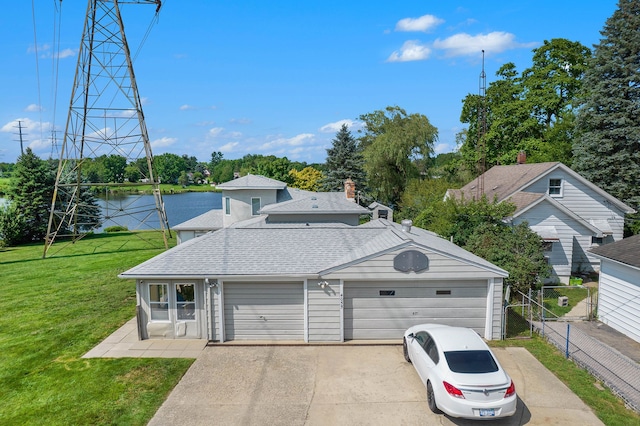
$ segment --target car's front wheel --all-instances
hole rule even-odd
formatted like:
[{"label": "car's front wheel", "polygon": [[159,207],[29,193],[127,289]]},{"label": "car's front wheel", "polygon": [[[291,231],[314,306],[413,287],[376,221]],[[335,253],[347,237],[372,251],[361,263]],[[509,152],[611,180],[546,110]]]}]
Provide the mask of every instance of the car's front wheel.
[{"label": "car's front wheel", "polygon": [[428,381],[427,384],[427,399],[428,405],[430,409],[433,413],[439,414],[443,413],[438,408],[436,402],[435,396],[434,394],[432,385],[430,381]]},{"label": "car's front wheel", "polygon": [[403,353],[404,357],[407,362],[411,363],[411,360],[408,353],[407,343],[406,338],[403,338]]}]

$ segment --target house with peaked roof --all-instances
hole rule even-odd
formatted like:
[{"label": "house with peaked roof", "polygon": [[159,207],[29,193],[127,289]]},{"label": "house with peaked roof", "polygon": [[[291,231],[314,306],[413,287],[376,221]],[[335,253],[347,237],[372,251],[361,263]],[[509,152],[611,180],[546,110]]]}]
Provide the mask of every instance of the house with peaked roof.
[{"label": "house with peaked roof", "polygon": [[591,254],[600,259],[601,263],[599,278],[598,299],[598,319],[608,325],[640,343],[640,235],[635,235],[614,243],[592,249]]},{"label": "house with peaked roof", "polygon": [[234,340],[312,342],[342,342],[346,340],[389,339],[399,341],[408,326],[429,322],[471,327],[487,339],[501,339],[503,281],[508,272],[428,231],[412,226],[411,221],[400,224],[381,219],[359,224],[359,216],[370,211],[351,201],[354,188],[347,186],[345,193],[315,193],[286,188],[284,183],[250,175],[222,185],[224,201],[219,229],[184,241],[175,247],[118,275],[136,281],[138,330],[141,339],[169,339],[192,338],[221,342]]},{"label": "house with peaked roof", "polygon": [[551,281],[567,283],[573,273],[586,273],[599,270],[599,260],[588,252],[593,248],[623,239],[624,216],[636,211],[586,179],[562,163],[552,162],[527,164],[521,152],[519,163],[514,165],[495,166],[476,179],[460,189],[447,191],[446,197],[469,200],[477,199],[483,195],[489,200],[514,203],[516,207],[513,217],[505,219],[514,224],[527,222],[532,230],[539,234],[545,243],[545,254],[552,268]]},{"label": "house with peaked roof", "polygon": [[234,226],[238,223],[249,220],[276,224],[297,223],[342,223],[353,226],[358,225],[361,215],[371,216],[371,211],[357,204],[353,196],[352,182],[346,182],[345,192],[314,192],[288,187],[286,183],[262,176],[250,174],[216,186],[222,190],[222,209],[215,209],[173,227],[177,235],[178,244],[206,233],[226,227]]}]

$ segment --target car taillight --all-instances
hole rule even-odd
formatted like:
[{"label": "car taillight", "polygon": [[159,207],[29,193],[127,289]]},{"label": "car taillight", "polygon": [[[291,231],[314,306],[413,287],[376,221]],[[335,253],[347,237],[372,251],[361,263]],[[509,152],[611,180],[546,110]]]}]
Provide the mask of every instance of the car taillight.
[{"label": "car taillight", "polygon": [[451,396],[464,399],[465,398],[462,392],[457,388],[449,383],[445,381],[443,381],[443,386],[444,384],[445,389]]},{"label": "car taillight", "polygon": [[505,393],[504,398],[507,398],[513,396],[515,393],[516,392],[514,384],[512,380],[511,383]]}]

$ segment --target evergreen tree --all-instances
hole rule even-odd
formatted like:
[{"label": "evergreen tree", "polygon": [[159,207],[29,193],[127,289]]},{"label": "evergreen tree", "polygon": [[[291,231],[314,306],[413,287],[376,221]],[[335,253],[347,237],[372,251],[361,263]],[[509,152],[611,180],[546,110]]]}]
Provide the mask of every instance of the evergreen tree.
[{"label": "evergreen tree", "polygon": [[573,148],[574,157],[573,168],[592,182],[636,209],[640,207],[640,34],[640,0],[620,0],[616,11],[606,22],[601,33],[603,37],[599,44],[595,45],[594,56],[585,74],[584,87],[588,89],[576,121],[578,136]]},{"label": "evergreen tree", "polygon": [[327,149],[327,157],[325,166],[326,172],[326,176],[322,182],[322,187],[324,191],[328,191],[335,192],[344,190],[344,181],[350,178],[356,183],[356,191],[365,191],[365,174],[363,170],[363,166],[364,162],[360,148],[357,141],[351,134],[346,124],[343,124],[341,128],[336,135],[332,142],[332,147]]},{"label": "evergreen tree", "polygon": [[19,156],[11,181],[9,197],[16,210],[20,216],[20,220],[24,227],[19,243],[42,240],[46,235],[55,181],[54,174],[48,164],[35,155],[31,149],[27,148],[25,153]]}]

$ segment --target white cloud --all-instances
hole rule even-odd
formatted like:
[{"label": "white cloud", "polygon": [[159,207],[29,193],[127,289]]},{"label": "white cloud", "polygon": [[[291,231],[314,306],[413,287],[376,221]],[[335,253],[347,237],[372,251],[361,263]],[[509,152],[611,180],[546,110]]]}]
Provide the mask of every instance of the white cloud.
[{"label": "white cloud", "polygon": [[404,18],[397,22],[395,29],[396,31],[411,32],[419,31],[420,32],[428,32],[445,21],[433,15],[424,15],[418,18]]},{"label": "white cloud", "polygon": [[197,107],[187,104],[183,104],[185,105],[182,105],[178,108],[182,111],[191,110],[195,110],[196,108]]},{"label": "white cloud", "polygon": [[428,59],[431,53],[431,49],[427,46],[422,44],[417,40],[410,40],[405,42],[399,51],[395,51],[391,54],[387,60],[387,62],[404,62],[424,60]]},{"label": "white cloud", "polygon": [[226,144],[219,147],[218,150],[223,153],[227,153],[234,152],[236,147],[240,144],[237,142],[230,142]]},{"label": "white cloud", "polygon": [[153,148],[158,148],[167,147],[173,145],[179,139],[175,138],[167,137],[162,137],[162,138],[152,141],[151,144]]},{"label": "white cloud", "polygon": [[269,142],[263,143],[260,147],[261,150],[267,150],[272,149],[278,147],[283,147],[300,146],[314,141],[315,135],[313,134],[306,133],[297,135],[291,138],[278,138]]},{"label": "white cloud", "polygon": [[36,104],[29,104],[25,109],[25,111],[30,112],[38,112],[42,109]]},{"label": "white cloud", "polygon": [[361,123],[348,119],[344,119],[336,122],[326,124],[318,130],[322,133],[334,133],[338,132],[341,128],[343,124],[346,124],[349,129],[356,127],[361,124]]},{"label": "white cloud", "polygon": [[57,57],[61,59],[75,56],[75,52],[71,49],[65,49],[59,52],[58,51]]},{"label": "white cloud", "polygon": [[245,125],[253,123],[252,122],[252,120],[247,118],[233,118],[228,121],[230,122],[228,123]]},{"label": "white cloud", "polygon": [[434,148],[435,155],[436,154],[438,154],[452,151],[452,148],[446,143],[438,143]]},{"label": "white cloud", "polygon": [[487,34],[479,34],[474,36],[464,33],[459,33],[445,39],[436,39],[433,44],[433,47],[445,51],[447,57],[474,55],[480,55],[483,49],[486,55],[492,55],[511,49],[536,46],[538,43],[530,43],[524,44],[516,42],[514,34],[503,32],[492,32]]},{"label": "white cloud", "polygon": [[222,127],[214,127],[209,130],[208,135],[211,137],[218,137],[222,135],[224,131],[224,128]]}]

